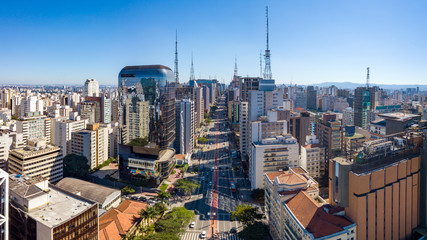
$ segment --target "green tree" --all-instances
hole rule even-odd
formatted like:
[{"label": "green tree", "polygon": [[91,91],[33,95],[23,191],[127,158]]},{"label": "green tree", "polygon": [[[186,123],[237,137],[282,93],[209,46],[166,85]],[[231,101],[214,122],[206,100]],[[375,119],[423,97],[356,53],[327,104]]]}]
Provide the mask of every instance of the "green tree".
[{"label": "green tree", "polygon": [[154,206],[156,210],[160,216],[163,216],[164,214],[168,209],[166,205],[167,204],[165,204],[161,202],[157,203]]},{"label": "green tree", "polygon": [[123,194],[131,194],[135,193],[135,189],[133,189],[133,188],[129,186],[126,186],[121,189],[121,190]]},{"label": "green tree", "polygon": [[189,210],[184,207],[175,207],[169,212],[165,215],[165,219],[172,219],[180,223],[182,227],[189,224],[194,218],[195,214],[194,212]]},{"label": "green tree", "polygon": [[178,179],[174,184],[176,190],[180,193],[186,196],[192,195],[190,194],[201,185],[198,184],[198,183],[192,180],[184,178],[185,179]]},{"label": "green tree", "polygon": [[177,235],[177,234],[170,232],[158,232],[145,237],[144,240],[180,240],[180,236]]},{"label": "green tree", "polygon": [[159,213],[156,208],[151,206],[147,206],[145,209],[141,209],[140,214],[140,218],[144,220],[147,224],[148,225],[150,224],[151,220],[159,216]]},{"label": "green tree", "polygon": [[148,137],[143,137],[145,138],[140,138],[132,139],[130,143],[129,144],[129,145],[134,146],[145,146],[149,143],[148,141]]},{"label": "green tree", "polygon": [[231,217],[232,219],[236,219],[244,225],[247,226],[253,224],[258,220],[261,220],[263,216],[262,214],[258,213],[258,209],[253,207],[248,204],[243,204],[237,206],[235,211],[231,211]]},{"label": "green tree", "polygon": [[267,235],[269,234],[268,231],[267,227],[261,222],[256,222],[247,226],[241,231],[238,233],[238,237],[245,240],[264,240]]},{"label": "green tree", "polygon": [[87,179],[89,174],[90,168],[89,162],[87,158],[84,156],[82,156],[74,154],[69,154],[63,158],[63,171],[64,177],[72,177],[82,179]]},{"label": "green tree", "polygon": [[163,204],[169,204],[169,199],[172,197],[170,193],[165,191],[158,191],[157,194],[158,195],[154,197],[159,200],[161,200],[159,201]]},{"label": "green tree", "polygon": [[203,137],[199,137],[198,140],[200,143],[205,143],[209,141],[208,139]]}]

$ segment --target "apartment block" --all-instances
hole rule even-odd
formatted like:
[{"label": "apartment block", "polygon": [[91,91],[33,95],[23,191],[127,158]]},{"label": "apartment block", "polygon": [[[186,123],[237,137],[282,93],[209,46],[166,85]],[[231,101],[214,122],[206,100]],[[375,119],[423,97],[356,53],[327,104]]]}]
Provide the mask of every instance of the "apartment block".
[{"label": "apartment block", "polygon": [[182,99],[180,100],[176,100],[176,136],[174,144],[174,147],[178,154],[189,154],[191,155],[193,151],[195,130],[195,119],[194,102],[189,99]]},{"label": "apartment block", "polygon": [[98,122],[93,124],[87,124],[87,129],[75,132],[72,133],[71,142],[71,152],[77,155],[84,156],[88,159],[88,164],[90,165],[90,169],[94,169],[108,159],[108,139],[109,141],[108,129],[104,127],[100,127]]},{"label": "apartment block", "polygon": [[17,121],[16,120],[17,132],[21,134],[22,132],[25,143],[28,139],[39,138],[45,138],[47,142],[51,142],[51,119],[45,116],[41,116],[37,117],[34,117],[22,118]]},{"label": "apartment block", "polygon": [[342,129],[341,122],[337,120],[337,116],[334,114],[323,114],[322,118],[319,118],[316,125],[315,134],[321,145],[325,147],[325,160],[328,161],[332,157],[333,153],[341,151],[342,147]]},{"label": "apartment block", "polygon": [[308,136],[305,145],[301,146],[300,162],[300,166],[308,171],[310,177],[320,177],[324,175],[325,171],[325,148],[320,145],[319,142],[314,135],[310,135],[312,136]]},{"label": "apartment block", "polygon": [[14,149],[10,151],[8,161],[8,171],[13,174],[26,175],[29,177],[43,177],[53,183],[57,182],[63,178],[63,165],[61,148],[47,143],[45,139],[28,139],[26,148],[20,149]]},{"label": "apartment block", "polygon": [[247,157],[249,153],[248,147],[250,142],[249,136],[250,138],[250,128],[249,123],[250,125],[249,116],[249,111],[248,102],[240,102],[240,109],[239,118],[240,122],[239,127],[239,132],[240,136],[239,143],[239,148],[243,159],[246,155]]},{"label": "apartment block", "polygon": [[126,109],[124,118],[124,122],[125,128],[127,132],[126,139],[125,143],[128,143],[134,139],[139,138],[143,138],[148,137],[150,130],[150,116],[149,118],[150,109],[149,111],[150,106],[148,101],[135,101],[131,99],[127,99],[125,105]]},{"label": "apartment block", "polygon": [[85,129],[87,124],[89,120],[87,119],[79,120],[75,120],[65,119],[67,120],[62,120],[56,121],[55,126],[55,145],[59,146],[62,148],[62,152],[64,156],[70,154],[71,152],[71,141],[72,133],[78,131]]}]

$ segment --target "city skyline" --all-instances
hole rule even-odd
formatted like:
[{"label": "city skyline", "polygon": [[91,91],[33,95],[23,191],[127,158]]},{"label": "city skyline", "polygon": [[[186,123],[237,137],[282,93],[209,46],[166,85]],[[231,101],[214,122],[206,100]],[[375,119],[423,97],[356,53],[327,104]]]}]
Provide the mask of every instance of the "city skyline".
[{"label": "city skyline", "polygon": [[180,82],[187,82],[190,74],[191,55],[194,55],[195,78],[214,78],[226,83],[231,81],[236,56],[240,76],[258,76],[260,51],[264,54],[266,25],[265,16],[265,5],[269,6],[269,20],[272,74],[277,84],[306,84],[326,82],[348,82],[365,83],[367,66],[371,67],[371,84],[413,84],[422,83],[427,73],[423,66],[423,57],[427,51],[422,45],[427,36],[418,30],[426,28],[423,13],[427,3],[420,1],[407,3],[402,1],[372,2],[365,1],[354,3],[334,1],[312,2],[308,5],[294,2],[246,1],[203,3],[194,1],[180,2],[167,1],[155,2],[130,1],[125,3],[97,2],[75,2],[58,5],[53,5],[46,2],[21,4],[8,1],[0,11],[0,27],[6,35],[0,42],[5,48],[0,58],[1,84],[72,84],[88,78],[97,78],[101,85],[116,85],[118,71],[123,67],[129,65],[162,64],[174,69],[175,33],[178,32],[178,47]]}]

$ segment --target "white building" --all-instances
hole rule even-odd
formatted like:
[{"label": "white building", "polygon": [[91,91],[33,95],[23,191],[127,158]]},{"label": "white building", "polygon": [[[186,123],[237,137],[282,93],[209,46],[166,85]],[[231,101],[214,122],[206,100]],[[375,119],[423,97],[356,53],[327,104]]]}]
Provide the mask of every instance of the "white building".
[{"label": "white building", "polygon": [[315,135],[311,135],[306,137],[306,145],[302,146],[301,147],[300,162],[300,166],[308,171],[309,175],[312,177],[320,177],[324,175],[325,169],[325,148],[320,145],[318,140],[316,139]]},{"label": "white building", "polygon": [[0,170],[0,194],[2,201],[1,199],[0,206],[0,239],[9,239],[9,174],[1,169]]},{"label": "white building", "polygon": [[176,136],[174,144],[175,145],[175,149],[178,154],[192,154],[194,144],[195,124],[195,120],[194,101],[187,99],[183,99],[181,100],[176,100]]},{"label": "white building", "polygon": [[125,105],[125,119],[124,128],[127,132],[125,143],[129,143],[132,140],[138,138],[143,138],[148,137],[149,131],[150,119],[149,115],[149,111],[150,106],[148,101],[140,101],[142,100],[134,101],[131,99],[127,99]]},{"label": "white building", "polygon": [[43,114],[43,100],[37,98],[39,97],[36,96],[29,96],[25,99],[21,100],[20,112],[20,116],[21,118],[25,117],[38,116]]},{"label": "white building", "polygon": [[248,148],[250,139],[249,138],[250,131],[249,120],[248,106],[248,102],[240,102],[240,106],[239,119],[240,122],[239,127],[239,132],[240,136],[239,143],[239,147],[241,154],[242,157],[248,155],[249,153]]},{"label": "white building", "polygon": [[253,142],[251,146],[251,162],[249,170],[249,176],[251,183],[251,189],[264,188],[264,173],[276,172],[280,170],[284,170],[290,167],[297,167],[299,160],[299,145],[296,138],[291,135],[284,135],[270,138],[265,138],[258,142]]},{"label": "white building", "polygon": [[40,138],[46,138],[47,142],[51,142],[51,119],[45,116],[41,116],[37,117],[33,117],[23,118],[17,121],[16,120],[17,131],[18,133],[22,133],[25,143],[27,139]]},{"label": "white building", "polygon": [[56,121],[55,126],[55,145],[60,146],[62,149],[63,156],[67,155],[71,153],[71,141],[72,133],[78,131],[85,129],[88,122],[88,120],[87,119],[79,120],[75,120],[65,119],[67,120],[62,120]]},{"label": "white building", "polygon": [[93,79],[87,79],[84,86],[84,97],[88,97],[86,96],[93,97],[99,97],[99,84],[97,80]]},{"label": "white building", "polygon": [[7,160],[9,156],[9,152],[11,149],[22,148],[24,147],[24,141],[22,133],[19,133],[13,132],[9,130],[0,130],[0,168],[2,169],[6,169]]},{"label": "white building", "polygon": [[353,108],[349,107],[343,110],[343,118],[342,125],[345,126],[350,126],[354,125],[354,113]]},{"label": "white building", "polygon": [[94,169],[100,165],[105,161],[108,160],[108,139],[109,141],[108,129],[105,127],[99,127],[98,123],[93,124],[87,124],[87,129],[72,133],[71,142],[71,152],[77,155],[84,156],[88,159],[88,164],[90,165],[90,169]]}]

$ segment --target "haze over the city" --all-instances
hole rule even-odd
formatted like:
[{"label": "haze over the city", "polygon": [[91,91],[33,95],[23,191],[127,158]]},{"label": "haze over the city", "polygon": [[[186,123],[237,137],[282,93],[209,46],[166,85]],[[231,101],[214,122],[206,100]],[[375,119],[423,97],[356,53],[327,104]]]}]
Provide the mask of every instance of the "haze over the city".
[{"label": "haze over the city", "polygon": [[425,58],[427,54],[425,29],[427,25],[425,14],[427,3],[423,1],[327,1],[217,1],[213,2],[195,1],[74,1],[68,2],[36,1],[3,2],[0,11],[0,28],[2,33],[0,63],[0,84],[74,84],[88,78],[98,79],[101,84],[117,84],[117,72],[125,65],[162,64],[172,68],[174,64],[175,31],[178,31],[179,74],[181,82],[189,81],[191,54],[193,53],[196,78],[216,78],[221,82],[229,82],[233,76],[234,61],[237,56],[239,75],[259,76],[260,52],[265,53],[265,6],[269,5],[271,63],[273,76],[278,84],[308,84],[326,82],[347,82],[364,83],[366,66],[371,68],[371,82],[379,84],[421,84],[426,82]]}]

